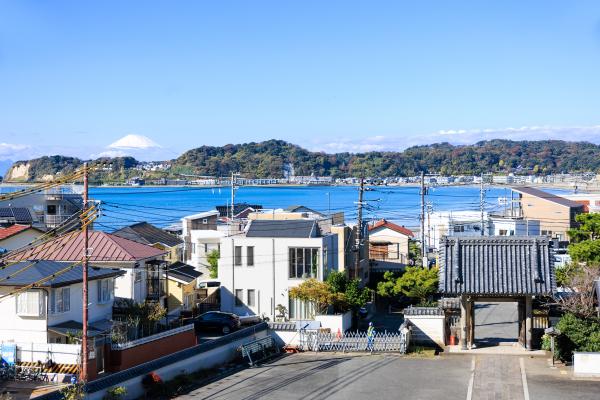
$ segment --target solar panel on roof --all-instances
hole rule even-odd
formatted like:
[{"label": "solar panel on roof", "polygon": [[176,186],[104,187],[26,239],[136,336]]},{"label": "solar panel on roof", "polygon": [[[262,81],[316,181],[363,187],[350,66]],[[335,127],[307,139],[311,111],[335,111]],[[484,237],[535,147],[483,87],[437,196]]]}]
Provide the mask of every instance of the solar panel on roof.
[{"label": "solar panel on roof", "polygon": [[0,218],[14,218],[16,223],[32,223],[32,217],[29,209],[22,207],[0,207]]}]

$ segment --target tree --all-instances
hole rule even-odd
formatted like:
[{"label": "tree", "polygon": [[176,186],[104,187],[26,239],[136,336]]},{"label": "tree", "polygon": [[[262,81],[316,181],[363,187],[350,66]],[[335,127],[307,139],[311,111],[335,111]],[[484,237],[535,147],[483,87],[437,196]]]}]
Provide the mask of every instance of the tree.
[{"label": "tree", "polygon": [[420,267],[410,267],[409,265],[401,276],[397,278],[393,274],[389,273],[384,274],[384,281],[378,284],[377,290],[380,295],[385,296],[403,294],[406,296],[420,300],[420,302],[425,302],[427,298],[437,291],[438,281],[438,267],[427,269]]},{"label": "tree", "polygon": [[333,293],[342,295],[339,302],[335,304],[342,312],[349,308],[356,310],[366,304],[371,299],[371,290],[366,287],[360,287],[360,279],[349,279],[345,273],[337,271],[333,271],[328,276],[326,280],[330,290]]},{"label": "tree", "polygon": [[328,283],[319,281],[313,278],[311,278],[306,280],[296,287],[289,289],[289,297],[313,303],[317,312],[321,314],[326,313],[328,307],[337,303],[338,302],[343,300],[343,294],[339,293],[334,293],[332,292]]},{"label": "tree", "polygon": [[596,282],[600,277],[600,270],[597,265],[581,265],[576,268],[572,268],[570,272],[565,279],[564,286],[570,289],[567,295],[558,298],[558,305],[565,311],[581,318],[592,318],[597,315],[596,304],[596,298],[594,293]]},{"label": "tree", "polygon": [[596,240],[600,239],[600,213],[584,213],[582,214],[578,214],[575,219],[579,224],[578,228],[570,229],[568,232],[569,237],[573,243],[577,243],[582,242],[588,240]]},{"label": "tree", "polygon": [[218,262],[220,257],[220,253],[219,250],[212,250],[212,251],[208,253],[207,258],[209,274],[210,278],[213,279],[218,277]]},{"label": "tree", "polygon": [[600,240],[584,240],[577,243],[571,244],[568,247],[568,251],[571,257],[574,262],[582,263],[586,263],[590,262],[595,263],[600,263]]}]

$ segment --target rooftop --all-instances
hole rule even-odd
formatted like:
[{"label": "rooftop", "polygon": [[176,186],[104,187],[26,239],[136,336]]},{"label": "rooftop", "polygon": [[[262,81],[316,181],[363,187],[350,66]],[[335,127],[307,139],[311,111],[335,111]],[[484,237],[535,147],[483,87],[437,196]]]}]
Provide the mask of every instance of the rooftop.
[{"label": "rooftop", "polygon": [[382,219],[372,224],[374,225],[369,225],[368,230],[373,231],[382,228],[387,228],[402,234],[410,237],[414,237],[414,233],[409,229],[403,226],[398,225],[390,222],[384,219]]},{"label": "rooftop", "polygon": [[29,229],[33,229],[38,230],[35,228],[30,227],[32,226],[26,225],[22,225],[16,224],[5,228],[0,228],[0,240],[3,240],[13,236],[21,232],[23,232]]},{"label": "rooftop", "polygon": [[533,196],[564,206],[572,208],[578,208],[583,207],[583,205],[574,201],[534,188],[528,187],[513,187],[512,190],[519,193],[526,194]]},{"label": "rooftop", "polygon": [[219,212],[216,210],[210,210],[212,211],[207,211],[187,216],[186,216],[181,219],[189,220],[193,220],[197,219],[206,218],[213,216],[219,216]]},{"label": "rooftop", "polygon": [[[89,231],[89,247],[91,251],[89,262],[132,262],[161,256],[167,253],[162,250],[108,233],[99,231]],[[77,261],[81,260],[84,252],[84,238],[82,232],[71,232],[34,247],[14,253],[9,253],[6,259],[15,261],[26,260]]]},{"label": "rooftop", "polygon": [[316,221],[312,220],[253,220],[250,224],[245,237],[285,238],[309,238],[318,236],[318,230]]},{"label": "rooftop", "polygon": [[22,207],[0,207],[0,219],[8,219],[13,220],[17,223],[22,224],[31,224],[33,220],[30,212],[28,208]]},{"label": "rooftop", "polygon": [[168,276],[184,282],[187,284],[193,282],[197,278],[204,274],[198,271],[192,266],[181,262],[175,262],[167,267]]},{"label": "rooftop", "polygon": [[113,232],[112,234],[116,236],[134,241],[138,243],[149,245],[160,244],[169,247],[174,247],[184,242],[177,237],[153,225],[146,222],[141,222],[120,229]]},{"label": "rooftop", "polygon": [[468,237],[452,236],[443,238],[441,242],[439,259],[440,265],[439,278],[439,290],[446,295],[455,295],[466,294],[496,296],[539,295],[550,295],[555,292],[556,288],[553,259],[548,238],[544,236],[500,236]]},{"label": "rooftop", "polygon": [[[68,262],[44,261],[36,261],[32,262],[24,261],[6,267],[0,270],[0,286],[11,286],[22,287],[39,281],[44,278],[51,276],[68,267],[73,264]],[[74,268],[67,271],[44,283],[39,285],[41,287],[55,287],[66,286],[77,283],[82,282],[82,266],[77,264]],[[119,269],[105,268],[95,268],[91,265],[88,269],[88,276],[89,280],[102,279],[115,276],[123,275],[125,271]]]}]

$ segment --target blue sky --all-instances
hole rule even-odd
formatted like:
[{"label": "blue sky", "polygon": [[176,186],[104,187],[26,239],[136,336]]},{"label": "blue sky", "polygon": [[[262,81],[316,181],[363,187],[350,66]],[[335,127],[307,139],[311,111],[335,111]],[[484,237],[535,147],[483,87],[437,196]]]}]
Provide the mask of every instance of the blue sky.
[{"label": "blue sky", "polygon": [[[485,138],[559,138],[600,142],[600,4],[596,1],[392,1],[388,2],[316,1],[101,1],[96,2],[4,0],[0,2],[0,160],[58,153],[86,157],[104,154],[132,153],[142,158],[172,158],[184,150],[205,144],[218,145],[279,138],[316,150],[335,151],[342,150],[401,149],[410,145],[445,140],[455,143],[468,143]],[[129,134],[126,146],[110,145]]]}]

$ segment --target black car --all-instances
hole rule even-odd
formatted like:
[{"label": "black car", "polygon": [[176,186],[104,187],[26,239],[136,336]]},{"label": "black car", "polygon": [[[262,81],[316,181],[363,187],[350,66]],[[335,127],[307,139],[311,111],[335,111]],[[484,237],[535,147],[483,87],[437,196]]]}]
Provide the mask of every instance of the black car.
[{"label": "black car", "polygon": [[239,329],[241,324],[238,316],[234,314],[230,313],[215,311],[207,312],[199,316],[194,319],[194,327],[196,334],[207,331],[216,331],[225,334],[227,334],[234,330]]}]

